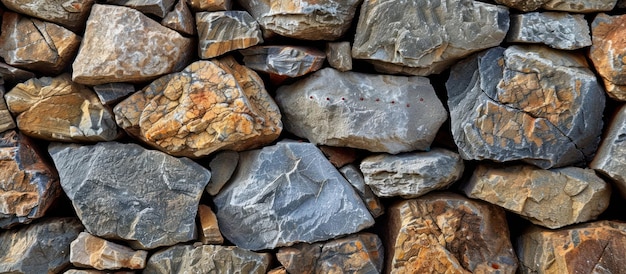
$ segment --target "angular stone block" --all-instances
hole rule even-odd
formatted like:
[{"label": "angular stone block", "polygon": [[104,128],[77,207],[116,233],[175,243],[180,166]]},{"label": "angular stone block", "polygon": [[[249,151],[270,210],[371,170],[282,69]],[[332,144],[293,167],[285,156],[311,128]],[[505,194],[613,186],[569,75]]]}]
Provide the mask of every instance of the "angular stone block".
[{"label": "angular stone block", "polygon": [[366,184],[363,175],[359,169],[354,165],[347,165],[340,169],[339,170],[344,177],[352,186],[356,191],[363,201],[374,218],[376,218],[384,214],[384,209],[383,205],[376,195],[372,191],[370,187]]},{"label": "angular stone block", "polygon": [[132,269],[144,269],[147,259],[147,251],[142,250],[136,251],[128,247],[108,241],[85,232],[81,232],[75,240],[70,244],[70,261],[74,266],[90,268],[94,268],[100,270],[115,270],[123,268]]},{"label": "angular stone block", "polygon": [[510,28],[506,38],[507,42],[528,43],[541,43],[556,49],[573,50],[592,45],[589,27],[587,22],[582,14],[571,14],[563,12],[530,12],[532,13],[515,14],[511,16]]},{"label": "angular stone block", "polygon": [[215,196],[229,180],[237,167],[239,159],[239,154],[234,151],[220,151],[214,155],[209,164],[209,168],[212,173],[211,179],[206,188],[206,190],[210,195]]},{"label": "angular stone block", "polygon": [[174,9],[165,15],[161,22],[162,25],[177,31],[186,35],[192,35],[196,34],[196,27],[194,19],[194,16],[187,5],[187,0],[179,0]]},{"label": "angular stone block", "polygon": [[52,22],[60,25],[76,33],[80,32],[84,27],[91,8],[95,1],[93,0],[31,0],[0,0],[7,8],[22,14]]},{"label": "angular stone block", "polygon": [[[132,8],[137,10],[145,14],[149,14],[154,15],[162,19],[172,8],[174,6],[175,0],[106,0],[106,4],[120,5]],[[188,0],[183,0],[180,2],[184,2]]]},{"label": "angular stone block", "polygon": [[326,44],[326,58],[328,61],[330,66],[342,72],[352,70],[352,62],[351,49],[350,42],[330,42]]},{"label": "angular stone block", "polygon": [[219,56],[234,50],[247,48],[263,42],[262,32],[259,25],[251,15],[245,11],[224,11],[222,12],[199,12],[195,15],[197,28],[199,37],[199,43],[198,52],[201,59],[208,59]]},{"label": "angular stone block", "polygon": [[102,104],[107,105],[114,105],[127,96],[132,93],[136,92],[134,85],[125,83],[109,83],[107,84],[98,85],[93,87],[94,91],[100,100]]},{"label": "angular stone block", "polygon": [[256,46],[239,52],[244,56],[243,61],[246,66],[254,70],[268,73],[272,75],[291,77],[296,77],[305,75],[313,72],[319,70],[322,66],[326,57],[324,53],[312,47],[292,46]]},{"label": "angular stone block", "polygon": [[619,15],[611,16],[601,13],[596,16],[592,24],[592,28],[593,44],[589,52],[589,56],[593,63],[598,73],[602,78],[604,82],[607,94],[612,98],[621,101],[626,101],[626,40],[622,37],[626,36],[626,28],[622,27],[626,24],[626,15]]},{"label": "angular stone block", "polygon": [[209,206],[204,205],[200,204],[198,211],[198,215],[200,223],[200,241],[204,244],[210,244],[221,245],[223,242],[223,238],[219,229],[217,218]]},{"label": "angular stone block", "polygon": [[612,180],[613,184],[622,196],[622,197],[626,198],[626,128],[626,106],[622,106],[618,111],[616,115],[611,122],[604,134],[605,136],[602,143],[598,149],[594,158],[588,167],[592,168],[608,177]]}]

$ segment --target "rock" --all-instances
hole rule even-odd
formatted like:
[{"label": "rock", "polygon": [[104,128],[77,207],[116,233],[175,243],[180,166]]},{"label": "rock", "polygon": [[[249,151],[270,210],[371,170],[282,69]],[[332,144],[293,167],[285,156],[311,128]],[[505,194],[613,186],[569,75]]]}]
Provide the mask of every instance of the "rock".
[{"label": "rock", "polygon": [[468,197],[483,200],[496,205],[520,215],[535,224],[554,229],[572,224],[589,221],[595,219],[608,207],[612,190],[593,170],[574,167],[569,167],[546,170],[526,165],[518,165],[502,167],[493,167],[485,165],[479,165],[475,170],[469,182],[463,186],[463,190]]},{"label": "rock", "polygon": [[190,65],[181,72],[164,76],[120,103],[114,109],[117,122],[128,134],[172,155],[199,158],[219,150],[233,150],[238,151],[250,149],[265,145],[278,138],[282,130],[282,125],[280,111],[264,87],[263,82],[255,72],[236,63],[231,56],[217,60],[207,61],[198,61]]},{"label": "rock", "polygon": [[177,31],[183,34],[192,36],[196,34],[196,27],[194,19],[194,16],[187,5],[187,0],[179,0],[175,6],[173,10],[166,14],[161,23],[162,25]]},{"label": "rock", "polygon": [[144,269],[147,258],[147,251],[142,250],[136,251],[125,246],[104,240],[104,239],[93,236],[85,232],[81,232],[75,240],[70,244],[70,262],[74,265],[78,267],[94,268],[100,270],[115,270],[123,268],[136,269]]},{"label": "rock", "polygon": [[212,159],[209,163],[209,168],[212,173],[211,179],[207,185],[206,190],[210,195],[215,196],[229,180],[234,172],[238,164],[239,158],[239,154],[234,151],[220,151],[215,154]]},{"label": "rock", "polygon": [[8,65],[4,63],[0,62],[0,76],[6,85],[7,84],[14,85],[35,77],[35,74],[31,72],[14,67]]},{"label": "rock", "polygon": [[610,16],[602,13],[597,15],[592,24],[592,28],[593,44],[590,50],[589,55],[598,73],[604,81],[607,94],[614,99],[626,102],[626,39],[623,37],[626,36],[626,29],[622,27],[626,22],[626,15],[620,15]]},{"label": "rock", "polygon": [[16,12],[33,17],[58,24],[76,33],[80,32],[84,27],[88,15],[95,0],[73,0],[69,1],[65,0],[1,0],[2,3],[8,8]]},{"label": "rock", "polygon": [[[503,41],[509,27],[509,17],[508,10],[504,7],[471,0],[419,1],[374,1],[368,0],[363,3],[352,49],[352,58],[371,60],[386,72],[401,72],[416,75],[428,75],[434,73],[439,73],[462,58],[474,52],[499,45]],[[403,71],[403,66],[411,69]]]},{"label": "rock", "polygon": [[200,234],[200,239],[203,244],[212,244],[221,245],[223,242],[223,238],[219,229],[217,218],[209,206],[203,205],[199,205],[198,214],[200,222],[201,233]]},{"label": "rock", "polygon": [[622,197],[626,198],[626,163],[622,160],[626,155],[626,125],[626,106],[622,106],[618,111],[616,115],[611,122],[609,127],[604,133],[605,136],[602,143],[598,149],[594,158],[589,167],[594,169],[611,179]]},{"label": "rock", "polygon": [[177,245],[157,252],[151,256],[143,273],[148,274],[161,273],[250,273],[265,274],[269,267],[272,257],[269,253],[257,253],[234,246],[203,245],[196,247],[188,245]]},{"label": "rock", "polygon": [[16,120],[19,129],[25,134],[37,138],[56,141],[82,142],[107,141],[116,139],[119,134],[113,115],[109,109],[102,105],[97,96],[90,90],[84,86],[71,81],[69,74],[63,74],[53,78],[48,77],[34,78],[18,85],[5,95],[6,102],[10,111],[17,116]]},{"label": "rock", "polygon": [[225,237],[239,247],[252,250],[271,249],[278,247],[292,245],[298,242],[310,242],[323,241],[340,236],[357,232],[374,224],[374,220],[361,200],[349,184],[324,157],[322,153],[312,144],[287,141],[282,141],[275,145],[240,153],[239,167],[231,180],[213,200],[215,204],[220,227]]},{"label": "rock", "polygon": [[198,11],[217,11],[230,10],[232,7],[232,0],[188,0],[193,10]]},{"label": "rock", "polygon": [[[163,18],[172,8],[174,6],[175,0],[106,0],[106,4],[120,5],[132,8],[141,12],[145,14],[150,14],[155,15],[160,18]],[[181,1],[187,1],[183,0]]]},{"label": "rock", "polygon": [[582,55],[558,51],[541,46],[512,46],[507,49],[495,48],[473,56],[453,67],[446,85],[448,93],[452,134],[463,159],[490,160],[501,162],[519,160],[545,168],[565,166],[588,161],[595,151],[599,142],[602,126],[602,114],[605,102],[605,96],[593,73],[588,69],[586,61]]},{"label": "rock", "polygon": [[75,269],[71,269],[64,272],[62,273],[65,274],[135,274],[135,272],[133,271],[103,271],[91,269],[79,269],[81,270]]},{"label": "rock", "polygon": [[324,154],[327,158],[336,168],[340,168],[348,164],[356,161],[357,157],[357,153],[356,149],[344,147],[320,146],[319,148]]},{"label": "rock", "polygon": [[293,46],[255,46],[239,52],[244,56],[243,61],[246,66],[254,70],[265,72],[270,74],[291,77],[296,77],[308,74],[318,70],[322,67],[325,59],[325,54],[317,49],[311,47]]},{"label": "rock", "polygon": [[87,23],[85,34],[79,52],[72,66],[73,70],[72,80],[82,84],[95,85],[116,82],[142,82],[152,80],[162,75],[179,70],[186,66],[194,51],[191,39],[182,37],[179,33],[161,25],[138,11],[125,7],[95,4]]},{"label": "rock", "polygon": [[7,130],[12,129],[16,127],[16,125],[11,114],[8,109],[4,98],[5,91],[3,85],[0,85],[0,132],[3,132]]},{"label": "rock", "polygon": [[247,48],[263,42],[262,34],[259,25],[251,15],[244,11],[225,11],[221,12],[200,12],[196,13],[196,23],[199,36],[199,46],[198,51],[201,59],[209,59],[234,50]]},{"label": "rock", "polygon": [[151,249],[161,246],[167,246],[196,239],[195,219],[199,200],[203,190],[210,177],[210,172],[187,158],[176,158],[157,151],[147,150],[135,144],[124,144],[113,142],[107,142],[86,146],[81,146],[70,144],[51,144],[49,151],[59,172],[62,187],[72,203],[79,217],[90,234],[107,239],[117,239],[126,240],[134,249]]},{"label": "rock", "polygon": [[374,75],[352,72],[340,72],[331,68],[325,68],[291,85],[279,87],[275,98],[285,117],[285,127],[288,131],[313,143],[333,146],[358,148],[376,152],[398,153],[408,151],[428,149],[438,129],[447,118],[447,114],[427,78],[381,75]]},{"label": "rock", "polygon": [[74,218],[52,218],[39,222],[23,227],[18,230],[0,230],[0,250],[0,273],[58,273],[70,265],[69,257],[70,249],[70,244],[78,235],[83,229],[81,222]]},{"label": "rock", "polygon": [[352,62],[351,49],[350,42],[328,42],[326,45],[326,58],[328,61],[330,66],[342,72],[352,70]]},{"label": "rock", "polygon": [[495,2],[501,4],[526,12],[536,10],[542,8],[548,10],[552,10],[565,11],[577,13],[585,13],[601,11],[608,11],[613,9],[617,0],[570,0],[566,1],[560,0],[495,0]]},{"label": "rock", "polygon": [[313,274],[314,273],[382,273],[384,251],[381,240],[375,234],[369,233],[359,233],[343,238],[326,242],[309,244],[303,243],[297,244],[292,247],[280,248],[276,256],[278,260],[285,268],[289,273]]},{"label": "rock", "polygon": [[616,8],[626,8],[626,0],[618,0],[616,6]]},{"label": "rock", "polygon": [[521,11],[527,12],[536,10],[542,7],[548,0],[495,0],[496,3],[508,6],[509,7],[514,8]]},{"label": "rock", "polygon": [[533,227],[525,231],[517,240],[517,253],[519,257],[521,273],[623,273],[624,260],[626,256],[626,224],[622,222],[608,221],[592,222],[558,230],[551,230]]},{"label": "rock", "polygon": [[280,0],[263,0],[255,1],[239,0],[238,3],[254,17],[264,29],[282,36],[306,40],[336,40],[345,34],[350,26],[353,18],[356,13],[357,7],[361,4],[362,0],[344,0],[340,1],[336,0],[304,0],[300,1]]},{"label": "rock", "polygon": [[556,49],[571,50],[578,49],[592,45],[590,34],[589,27],[587,22],[582,14],[577,14],[573,15],[565,12],[530,12],[532,13],[514,14],[510,17],[511,22],[509,31],[506,38],[507,42],[528,43],[542,43]]},{"label": "rock", "polygon": [[376,218],[384,214],[384,208],[382,204],[379,200],[377,196],[373,193],[369,186],[365,184],[365,181],[360,171],[356,166],[352,165],[348,165],[338,170],[344,177],[352,186],[356,191],[363,201],[367,207],[371,215]]},{"label": "rock", "polygon": [[124,98],[130,94],[135,92],[135,88],[134,85],[125,83],[110,83],[98,85],[93,87],[94,91],[100,100],[103,105],[114,105]]},{"label": "rock", "polygon": [[504,211],[498,207],[469,199],[457,194],[447,193],[428,194],[418,199],[400,201],[388,208],[387,212],[389,220],[386,230],[388,234],[388,239],[386,243],[386,269],[392,273],[515,273],[517,266],[517,260],[509,238],[509,232]]},{"label": "rock", "polygon": [[282,267],[278,267],[268,271],[267,274],[287,274],[287,272],[285,268],[281,266]]},{"label": "rock", "polygon": [[446,188],[457,180],[462,176],[464,168],[464,162],[458,154],[451,151],[439,148],[435,148],[426,152],[418,152],[395,155],[382,154],[368,157],[363,160],[360,165],[360,169],[364,176],[365,184],[371,187],[372,191],[379,197],[389,197],[400,196],[406,199],[418,197],[434,190]]},{"label": "rock", "polygon": [[34,70],[47,75],[53,75],[58,74],[63,71],[75,55],[81,42],[81,38],[72,32],[60,26],[51,23],[25,17],[15,13],[9,12],[5,12],[2,16],[2,25],[0,39],[0,55],[5,61],[9,65],[28,70]]}]

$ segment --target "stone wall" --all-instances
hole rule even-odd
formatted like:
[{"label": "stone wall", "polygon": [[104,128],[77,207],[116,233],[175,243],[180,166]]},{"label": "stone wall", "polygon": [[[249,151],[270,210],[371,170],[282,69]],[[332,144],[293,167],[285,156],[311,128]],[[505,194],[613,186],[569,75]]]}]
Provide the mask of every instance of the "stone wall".
[{"label": "stone wall", "polygon": [[515,273],[623,273],[626,265],[626,107],[626,3],[609,0],[495,0],[238,0],[2,0],[0,44],[2,87],[0,105],[0,273]]}]

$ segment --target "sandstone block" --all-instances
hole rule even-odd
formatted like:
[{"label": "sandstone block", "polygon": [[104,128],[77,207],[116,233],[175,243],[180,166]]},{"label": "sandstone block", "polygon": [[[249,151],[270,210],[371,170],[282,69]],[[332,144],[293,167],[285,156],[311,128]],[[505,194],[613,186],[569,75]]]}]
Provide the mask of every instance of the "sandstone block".
[{"label": "sandstone block", "polygon": [[246,66],[254,70],[268,73],[274,75],[292,77],[296,77],[308,74],[315,71],[319,70],[322,66],[326,57],[324,53],[314,48],[297,46],[256,46],[239,52],[244,56],[243,61]]},{"label": "sandstone block", "polygon": [[200,204],[198,211],[198,215],[200,222],[200,227],[201,231],[200,236],[200,241],[204,244],[212,244],[221,245],[223,242],[223,238],[219,229],[217,218],[209,206],[204,205]]},{"label": "sandstone block", "polygon": [[[7,130],[15,128],[16,126],[15,122],[12,116],[7,107],[6,102],[4,98],[5,93],[4,86],[0,84],[0,132],[3,132]],[[0,82],[2,81],[0,77]]]},{"label": "sandstone block", "polygon": [[626,159],[626,141],[626,114],[626,107],[622,106],[618,111],[616,116],[614,117],[604,135],[605,136],[593,160],[588,167],[592,168],[610,178],[621,195],[626,198]]},{"label": "sandstone block", "polygon": [[619,15],[611,16],[601,13],[596,16],[592,24],[592,28],[593,44],[590,50],[589,55],[598,73],[603,79],[607,93],[611,98],[622,101],[626,101],[626,39],[623,38],[626,36],[626,28],[621,27],[626,23],[626,15]]},{"label": "sandstone block", "polygon": [[85,232],[81,232],[75,240],[70,244],[70,261],[74,266],[92,268],[100,270],[115,270],[123,268],[134,269],[144,269],[147,258],[147,251],[142,250],[136,251],[128,247],[108,241]]},{"label": "sandstone block", "polygon": [[196,27],[194,17],[189,8],[186,0],[179,0],[172,11],[168,12],[162,20],[161,23],[162,25],[177,31],[183,34],[192,36],[196,34]]},{"label": "sandstone block", "polygon": [[[151,14],[156,16],[162,19],[172,8],[174,6],[175,0],[106,0],[106,4],[120,5],[132,8],[137,10],[145,14]],[[180,2],[187,1],[184,0]]]},{"label": "sandstone block", "polygon": [[103,105],[114,105],[127,96],[132,93],[136,92],[134,85],[125,83],[110,83],[98,85],[93,87],[94,91],[100,100]]},{"label": "sandstone block", "polygon": [[232,151],[220,151],[215,154],[209,163],[209,168],[212,173],[211,179],[206,188],[206,190],[210,195],[215,196],[229,180],[237,167],[239,159],[239,153]]},{"label": "sandstone block", "polygon": [[344,177],[352,186],[356,191],[363,201],[367,207],[371,215],[376,218],[384,214],[384,208],[382,204],[376,195],[372,191],[370,187],[366,184],[363,175],[359,169],[354,165],[347,165],[340,169],[339,170]]},{"label": "sandstone block", "polygon": [[232,7],[232,0],[188,0],[193,10],[198,11],[219,11],[230,10]]},{"label": "sandstone block", "polygon": [[224,11],[222,12],[200,12],[196,13],[196,22],[199,38],[199,44],[198,51],[201,59],[207,59],[219,56],[223,54],[234,50],[247,48],[263,42],[262,32],[259,25],[251,15],[245,11]]},{"label": "sandstone block", "polygon": [[328,42],[326,45],[326,58],[328,61],[330,66],[340,71],[347,71],[352,70],[352,62],[351,49],[350,42]]},{"label": "sandstone block", "polygon": [[563,12],[532,12],[527,13],[511,15],[510,28],[506,38],[507,42],[528,43],[541,43],[556,49],[573,50],[592,45],[589,27],[587,22],[582,14],[571,14]]},{"label": "sandstone block", "polygon": [[91,8],[94,3],[94,0],[16,0],[1,0],[5,7],[22,14],[52,22],[60,25],[76,33],[80,32],[84,27]]}]

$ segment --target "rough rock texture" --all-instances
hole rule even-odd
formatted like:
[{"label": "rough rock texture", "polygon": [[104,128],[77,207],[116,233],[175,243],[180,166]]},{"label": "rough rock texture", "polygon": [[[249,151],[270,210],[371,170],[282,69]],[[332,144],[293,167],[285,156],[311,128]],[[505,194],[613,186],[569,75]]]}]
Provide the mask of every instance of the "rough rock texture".
[{"label": "rough rock texture", "polygon": [[589,55],[598,73],[604,81],[607,94],[614,99],[622,101],[626,101],[626,28],[622,27],[626,24],[626,15],[621,15],[611,16],[604,14],[598,14],[595,18],[592,24],[592,29],[593,43]]},{"label": "rough rock texture", "polygon": [[[5,86],[0,85],[0,132],[3,132],[7,130],[15,128],[16,126],[15,122],[12,116],[7,107],[4,97],[5,92],[4,87]],[[2,81],[0,78],[0,82]]]},{"label": "rough rock texture", "polygon": [[92,7],[92,12],[87,22],[85,33],[79,52],[72,66],[73,70],[73,80],[79,83],[93,85],[116,82],[135,82],[148,81],[168,73],[182,69],[188,63],[188,59],[193,55],[192,39],[182,37],[179,33],[161,25],[138,11],[126,7],[96,4]]},{"label": "rough rock texture", "polygon": [[340,71],[347,71],[352,70],[352,62],[351,49],[350,42],[330,42],[326,44],[326,48],[325,53],[330,66]]},{"label": "rough rock texture", "polygon": [[518,238],[516,250],[519,257],[521,273],[623,273],[626,262],[626,224],[622,222],[602,221],[589,223],[558,230],[551,230],[534,227],[527,230]]},{"label": "rough rock texture", "polygon": [[133,271],[103,271],[91,269],[71,269],[64,272],[62,273],[65,274],[135,274],[135,272]]},{"label": "rough rock texture", "polygon": [[287,272],[285,268],[281,266],[268,271],[267,274],[287,274]]},{"label": "rough rock texture", "polygon": [[34,143],[27,137],[14,130],[9,130],[0,134],[0,228],[7,228],[20,223],[29,223],[34,219],[42,217],[48,208],[61,193],[61,189],[58,176],[53,166],[49,164],[43,155],[35,149]]},{"label": "rough rock texture", "polygon": [[9,65],[24,69],[34,70],[47,75],[52,75],[57,74],[64,70],[75,55],[81,42],[81,38],[72,32],[60,26],[51,23],[29,18],[12,12],[5,12],[2,16],[2,25],[0,39],[0,55],[5,61]]},{"label": "rough rock texture", "polygon": [[148,274],[160,273],[164,274],[175,273],[236,273],[265,274],[269,267],[272,256],[268,253],[257,253],[233,246],[202,245],[197,247],[186,245],[177,245],[158,252],[151,256],[143,273]]},{"label": "rough rock texture", "polygon": [[618,111],[616,115],[611,122],[607,130],[605,130],[605,136],[593,160],[590,164],[589,167],[598,171],[611,179],[622,197],[626,198],[626,141],[626,114],[626,106],[622,106]]},{"label": "rough rock texture", "polygon": [[96,94],[84,86],[71,81],[69,74],[63,74],[53,78],[48,77],[34,78],[18,85],[5,95],[6,102],[10,111],[17,116],[16,120],[19,129],[25,134],[37,138],[55,141],[108,141],[117,138],[119,134],[113,115],[109,109],[102,105]]},{"label": "rough rock texture", "polygon": [[408,151],[428,149],[437,131],[446,119],[447,114],[427,78],[381,75],[374,75],[352,72],[340,72],[331,68],[325,68],[291,85],[279,87],[275,98],[285,117],[285,128],[290,132],[317,144],[358,148],[376,152],[398,153]]},{"label": "rough rock texture", "polygon": [[[109,4],[126,6],[137,10],[145,14],[150,14],[158,16],[159,18],[163,18],[172,8],[174,6],[175,0],[106,0],[105,2]],[[187,1],[186,0],[182,0],[181,2]]]},{"label": "rough rock texture", "polygon": [[188,0],[188,1],[194,11],[219,11],[230,10],[232,6],[232,0]]},{"label": "rough rock texture", "polygon": [[124,144],[113,142],[107,142],[89,146],[82,146],[66,144],[51,144],[49,151],[59,172],[62,187],[72,203],[79,217],[90,234],[108,239],[120,239],[127,240],[133,248],[150,249],[196,239],[196,227],[195,220],[199,199],[210,177],[210,172],[187,158],[176,158],[157,151],[147,150],[135,144]]},{"label": "rough rock texture", "polygon": [[100,270],[115,270],[123,268],[134,269],[144,269],[147,258],[147,251],[141,250],[137,251],[122,245],[110,242],[82,231],[75,240],[70,244],[70,262],[75,266],[79,267],[94,268]]},{"label": "rough rock texture", "polygon": [[187,35],[192,35],[196,34],[196,27],[194,19],[194,16],[187,5],[187,0],[179,0],[175,6],[173,10],[166,14],[164,18],[162,19],[161,24],[172,29]]},{"label": "rough rock texture", "polygon": [[500,162],[519,160],[545,168],[564,166],[587,161],[594,153],[599,142],[603,122],[602,117],[605,101],[604,93],[595,76],[588,68],[583,56],[555,50],[540,46],[512,46],[507,49],[495,48],[473,56],[453,67],[446,85],[450,110],[452,133],[462,158],[479,160],[488,159]]},{"label": "rough rock texture", "polygon": [[434,190],[445,188],[456,181],[462,176],[464,168],[464,162],[458,154],[448,150],[439,148],[436,148],[430,151],[410,153],[395,155],[382,154],[368,157],[363,160],[360,165],[360,169],[363,173],[365,182],[378,197],[389,197],[400,196],[404,198],[414,198],[425,194]]},{"label": "rough rock texture", "polygon": [[243,61],[246,66],[254,70],[266,72],[274,75],[278,75],[290,77],[296,77],[308,74],[315,71],[319,70],[322,66],[326,57],[324,53],[312,47],[292,46],[256,46],[251,48],[239,51],[244,56]]},{"label": "rough rock texture", "polygon": [[12,85],[23,82],[31,78],[35,78],[35,74],[31,72],[14,67],[8,65],[4,63],[0,62],[0,76],[5,84],[12,84]]},{"label": "rough rock texture", "polygon": [[84,229],[80,221],[74,218],[51,218],[44,221],[39,222],[23,227],[18,230],[10,230],[0,231],[0,265],[0,273],[58,273],[71,264],[69,259],[70,249],[70,244],[78,235]]},{"label": "rough rock texture", "polygon": [[48,21],[58,24],[74,32],[79,32],[84,28],[85,22],[95,0],[1,0],[2,3],[8,8],[16,12]]},{"label": "rough rock texture", "polygon": [[369,273],[373,274],[382,272],[384,252],[382,243],[376,234],[369,233],[359,233],[343,238],[326,242],[309,244],[303,243],[297,244],[292,247],[281,248],[276,255],[278,260],[285,268],[290,273],[310,274],[317,273]]},{"label": "rough rock texture", "polygon": [[215,57],[234,50],[247,48],[263,42],[262,33],[259,25],[251,15],[245,11],[224,11],[222,12],[200,12],[196,13],[196,22],[199,38],[199,43],[198,52],[201,59],[207,59]]},{"label": "rough rock texture", "polygon": [[369,186],[365,184],[365,181],[361,172],[355,165],[347,165],[340,169],[340,172],[352,186],[356,191],[363,201],[367,207],[371,215],[375,218],[381,216],[384,212],[384,208],[382,204],[376,195],[372,191]]},{"label": "rough rock texture", "polygon": [[198,215],[200,222],[200,241],[204,244],[214,244],[221,245],[223,242],[223,238],[219,229],[217,218],[209,206],[204,205],[200,204],[198,210]]},{"label": "rough rock texture", "polygon": [[114,105],[127,96],[132,93],[136,92],[134,85],[125,83],[109,83],[107,84],[98,85],[93,87],[94,91],[100,100],[102,104],[107,105]]},{"label": "rough rock texture", "polygon": [[526,218],[535,224],[554,229],[576,223],[589,221],[595,219],[608,207],[612,190],[593,170],[574,167],[569,167],[545,170],[533,166],[521,165],[502,167],[493,167],[485,165],[479,165],[475,170],[469,182],[462,187],[468,197],[483,200],[502,207]]},{"label": "rough rock texture", "polygon": [[358,156],[357,154],[357,150],[352,148],[343,147],[323,146],[317,146],[324,154],[327,158],[336,168],[340,168],[348,164],[356,161]]},{"label": "rough rock texture", "polygon": [[542,8],[549,10],[568,11],[578,13],[584,13],[598,11],[607,11],[613,9],[617,1],[618,0],[570,0],[566,1],[560,0],[495,0],[495,2],[526,12]]},{"label": "rough rock texture", "polygon": [[386,247],[386,269],[392,273],[515,273],[517,266],[517,260],[509,238],[509,233],[504,211],[498,207],[481,202],[472,200],[456,194],[446,193],[438,193],[411,200],[406,200],[396,203],[388,209],[389,219],[387,226],[388,237]]},{"label": "rough rock texture", "polygon": [[342,235],[354,233],[373,225],[374,221],[364,204],[349,184],[313,144],[287,141],[282,141],[275,145],[258,150],[241,152],[238,170],[229,183],[213,200],[215,204],[220,227],[225,237],[239,247],[252,250],[271,249],[282,246],[288,246],[298,242],[308,242],[323,241]]},{"label": "rough rock texture", "polygon": [[210,195],[215,196],[222,188],[226,184],[233,174],[238,164],[239,158],[239,153],[232,151],[220,151],[214,155],[212,160],[209,163],[209,169],[211,170],[212,174],[210,182],[207,185],[206,190]]},{"label": "rough rock texture", "polygon": [[284,36],[298,39],[311,40],[334,40],[343,36],[350,26],[353,18],[356,12],[357,7],[361,4],[362,0],[303,0],[299,1],[285,0],[260,0],[256,1],[240,0],[237,2],[248,11],[260,24],[266,30]]},{"label": "rough rock texture", "polygon": [[129,134],[171,155],[191,157],[195,158],[205,156],[217,150],[245,150],[258,147],[272,142],[280,135],[282,128],[280,111],[264,87],[263,82],[255,72],[238,64],[231,56],[217,60],[207,61],[198,61],[190,65],[181,72],[162,77],[120,103],[114,109],[117,123]]},{"label": "rough rock texture", "polygon": [[512,8],[526,12],[531,11],[538,9],[545,3],[550,0],[495,0],[496,3],[505,5]]},{"label": "rough rock texture", "polygon": [[542,43],[556,49],[573,50],[589,46],[592,44],[589,27],[587,22],[582,14],[571,14],[563,12],[530,12],[532,13],[515,14],[510,17],[511,21],[511,25],[506,38],[507,42],[532,43]]},{"label": "rough rock texture", "polygon": [[[471,0],[388,1],[366,0],[362,6],[351,55],[355,58],[370,60],[379,65],[378,69],[384,72],[400,72],[416,75],[427,75],[433,73],[439,73],[461,58],[477,51],[499,45],[505,37],[509,24],[508,10],[504,7]],[[402,69],[407,66],[409,70]]]}]

